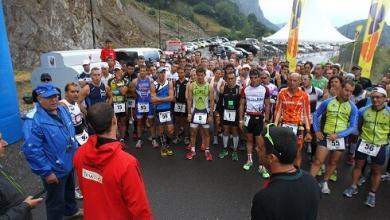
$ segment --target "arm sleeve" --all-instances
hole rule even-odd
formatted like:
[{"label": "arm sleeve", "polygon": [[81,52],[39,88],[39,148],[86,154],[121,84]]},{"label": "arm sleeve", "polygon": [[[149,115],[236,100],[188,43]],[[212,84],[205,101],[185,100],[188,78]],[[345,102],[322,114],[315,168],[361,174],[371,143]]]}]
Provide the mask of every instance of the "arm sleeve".
[{"label": "arm sleeve", "polygon": [[27,134],[25,136],[27,137],[25,141],[22,146],[22,150],[25,156],[27,161],[29,164],[32,171],[33,172],[38,175],[44,177],[50,174],[52,169],[50,165],[50,163],[45,154],[43,150],[43,144],[44,136],[41,130],[37,127],[33,125],[32,125],[30,130],[28,131],[25,130]]},{"label": "arm sleeve", "polygon": [[314,132],[316,132],[320,131],[320,117],[322,114],[326,109],[328,104],[332,99],[328,99],[321,103],[321,104],[315,112],[314,111],[313,118],[313,126]]},{"label": "arm sleeve", "polygon": [[132,215],[134,219],[141,219],[146,220],[153,219],[146,193],[143,180],[139,168],[138,163],[136,160],[134,163],[128,166],[123,178],[122,177],[123,194],[129,211]]},{"label": "arm sleeve", "polygon": [[337,134],[338,137],[345,137],[355,132],[357,129],[358,120],[359,112],[355,104],[351,101],[350,100],[351,108],[352,106],[351,113],[349,119],[349,127],[346,129],[342,131]]}]

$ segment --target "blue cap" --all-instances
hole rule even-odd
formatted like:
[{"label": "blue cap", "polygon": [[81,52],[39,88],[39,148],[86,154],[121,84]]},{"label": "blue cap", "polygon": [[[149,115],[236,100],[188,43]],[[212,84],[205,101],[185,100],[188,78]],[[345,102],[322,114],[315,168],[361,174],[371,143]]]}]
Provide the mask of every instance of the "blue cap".
[{"label": "blue cap", "polygon": [[58,90],[51,84],[49,83],[45,83],[47,84],[42,84],[38,86],[37,87],[35,91],[36,91],[37,95],[43,97],[43,98],[47,98],[52,96],[54,95],[58,95],[60,94]]}]

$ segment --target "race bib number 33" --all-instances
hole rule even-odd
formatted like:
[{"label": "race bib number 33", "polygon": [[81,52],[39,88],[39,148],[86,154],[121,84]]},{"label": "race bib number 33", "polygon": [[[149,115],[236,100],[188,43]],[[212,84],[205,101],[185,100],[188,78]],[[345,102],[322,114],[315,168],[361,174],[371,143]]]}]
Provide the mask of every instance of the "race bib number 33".
[{"label": "race bib number 33", "polygon": [[126,110],[125,106],[126,107],[125,103],[114,103],[114,112],[117,113],[122,113],[126,111]]}]

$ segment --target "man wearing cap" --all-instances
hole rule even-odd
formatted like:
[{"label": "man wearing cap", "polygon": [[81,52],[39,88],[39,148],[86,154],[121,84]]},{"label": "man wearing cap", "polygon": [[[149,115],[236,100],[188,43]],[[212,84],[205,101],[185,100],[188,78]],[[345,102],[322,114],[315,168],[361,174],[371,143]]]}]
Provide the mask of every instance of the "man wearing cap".
[{"label": "man wearing cap", "polygon": [[357,65],[352,67],[352,72],[355,76],[354,81],[355,83],[360,84],[362,85],[363,89],[368,89],[366,88],[372,87],[372,84],[370,79],[366,78],[361,76],[361,72],[362,68],[359,66]]},{"label": "man wearing cap", "polygon": [[124,142],[127,127],[126,114],[127,114],[126,101],[126,95],[128,88],[128,82],[122,78],[123,74],[123,72],[120,65],[119,64],[114,66],[114,77],[108,81],[108,85],[111,91],[112,101],[114,112],[117,118],[119,135],[118,136],[120,141]]},{"label": "man wearing cap", "polygon": [[251,212],[252,220],[267,219],[316,219],[320,197],[320,191],[315,179],[307,173],[293,165],[294,160],[297,153],[297,140],[295,134],[288,128],[280,127],[276,127],[272,124],[268,124],[260,136],[260,143],[256,148],[260,162],[263,165],[270,171],[271,175],[270,180],[266,182],[263,189],[258,192],[254,197],[252,203],[252,208]]},{"label": "man wearing cap", "polygon": [[171,109],[171,104],[174,100],[174,94],[173,85],[172,81],[166,80],[166,69],[160,67],[157,72],[158,72],[157,79],[153,83],[150,88],[151,94],[151,101],[155,106],[155,115],[157,127],[157,139],[161,147],[161,157],[169,156],[173,155],[173,152],[170,146],[169,146],[174,133],[173,119],[173,115]]},{"label": "man wearing cap", "polygon": [[83,70],[78,76],[79,83],[81,87],[85,86],[85,84],[91,81],[90,72],[90,61],[91,60],[88,59],[84,60],[82,66],[83,66]]},{"label": "man wearing cap", "polygon": [[[53,82],[52,81],[52,78],[50,74],[48,73],[42,73],[40,77],[40,80],[42,84],[49,83]],[[33,90],[32,93],[33,101],[36,102],[37,102],[37,96],[38,96],[35,90]],[[55,87],[55,88],[59,93],[59,101],[61,98],[61,90],[59,88]]]},{"label": "man wearing cap", "polygon": [[359,110],[359,126],[360,135],[355,156],[355,166],[352,173],[352,184],[344,191],[344,195],[349,198],[358,193],[357,186],[358,181],[367,158],[371,156],[371,186],[369,194],[367,196],[365,204],[370,207],[375,207],[375,194],[379,187],[381,179],[381,172],[386,160],[386,145],[388,145],[388,139],[390,132],[390,107],[386,106],[387,93],[382,87],[375,87],[371,93],[372,104]]},{"label": "man wearing cap", "polygon": [[107,62],[102,62],[101,67],[101,81],[104,85],[108,86],[108,81],[113,78],[113,73],[112,75],[109,71],[109,66]]},{"label": "man wearing cap", "polygon": [[82,211],[77,208],[74,191],[75,191],[72,160],[78,145],[75,139],[75,130],[69,113],[63,106],[59,105],[58,97],[59,93],[51,84],[41,84],[36,89],[38,102],[36,106],[37,110],[33,117],[26,120],[24,124],[23,130],[25,142],[22,147],[23,152],[33,172],[41,177],[44,187],[47,191],[46,206],[47,219],[52,220],[63,219],[64,216],[78,216],[82,215]]},{"label": "man wearing cap", "polygon": [[105,47],[101,50],[101,54],[100,57],[102,62],[106,62],[107,58],[110,57],[114,60],[116,60],[116,54],[113,48],[112,47],[112,41],[108,39],[105,42]]}]

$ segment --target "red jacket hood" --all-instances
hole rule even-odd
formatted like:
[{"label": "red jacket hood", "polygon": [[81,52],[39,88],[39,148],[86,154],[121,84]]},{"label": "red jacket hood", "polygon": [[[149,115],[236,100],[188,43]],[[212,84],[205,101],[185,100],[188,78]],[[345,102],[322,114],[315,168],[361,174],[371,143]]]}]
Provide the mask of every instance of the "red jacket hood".
[{"label": "red jacket hood", "polygon": [[107,143],[109,144],[104,144],[102,145],[98,148],[96,148],[97,140],[97,136],[95,135],[91,135],[88,140],[82,147],[84,147],[85,155],[85,161],[83,162],[93,165],[98,168],[102,168],[106,166],[106,164],[110,161],[112,157],[118,150],[122,150],[122,143],[118,141]]}]

